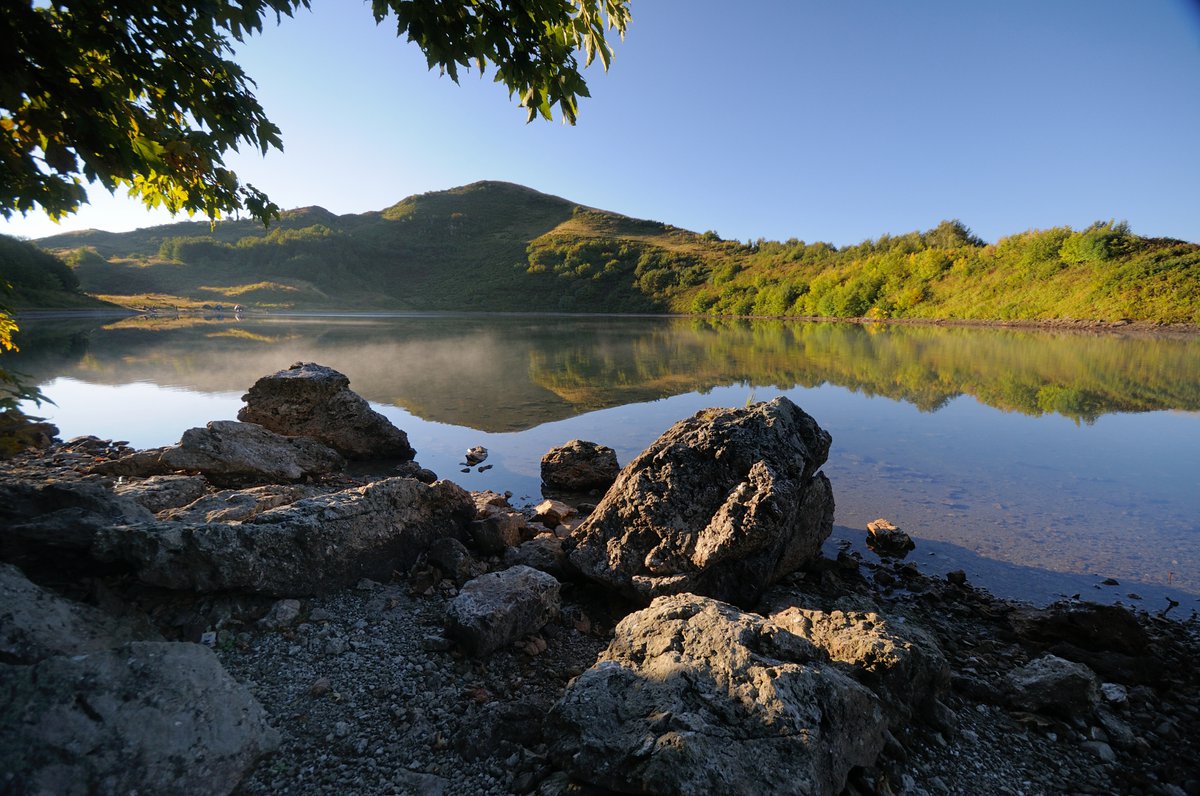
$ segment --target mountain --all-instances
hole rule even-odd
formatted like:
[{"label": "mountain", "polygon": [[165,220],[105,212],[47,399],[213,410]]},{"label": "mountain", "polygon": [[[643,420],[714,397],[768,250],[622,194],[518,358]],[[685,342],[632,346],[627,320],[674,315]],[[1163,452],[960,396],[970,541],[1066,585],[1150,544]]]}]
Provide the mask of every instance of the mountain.
[{"label": "mountain", "polygon": [[699,313],[733,315],[1009,320],[1060,319],[1200,323],[1200,244],[1134,235],[1124,223],[1098,223],[1079,231],[1064,227],[1022,232],[988,245],[958,221],[947,221],[930,230],[880,238],[841,248],[825,243],[758,241],[747,245],[577,204],[510,183],[480,182],[458,188],[412,196],[382,211],[339,216],[317,206],[289,211],[268,229],[249,221],[179,223],[119,234],[89,231],[44,238],[36,243],[66,258],[85,291],[127,305],[245,305],[265,308]]}]

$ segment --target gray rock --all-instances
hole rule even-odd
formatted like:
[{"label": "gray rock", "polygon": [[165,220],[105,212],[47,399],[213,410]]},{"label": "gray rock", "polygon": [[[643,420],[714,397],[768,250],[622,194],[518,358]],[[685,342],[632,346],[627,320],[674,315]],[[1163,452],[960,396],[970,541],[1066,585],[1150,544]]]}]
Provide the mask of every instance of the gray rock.
[{"label": "gray rock", "polygon": [[572,570],[565,553],[563,540],[551,535],[542,535],[504,551],[504,563],[508,566],[524,565],[541,571],[560,579],[567,577]]},{"label": "gray rock", "polygon": [[266,615],[259,619],[257,624],[265,629],[274,630],[289,626],[298,619],[302,608],[300,601],[295,599],[281,599],[272,604]]},{"label": "gray rock", "polygon": [[337,472],[344,468],[344,460],[337,452],[311,438],[283,436],[258,425],[233,421],[211,421],[203,428],[193,428],[185,431],[179,444],[163,451],[161,461],[173,470],[201,473],[211,482],[219,486],[242,486],[259,484],[296,482]]},{"label": "gray rock", "polygon": [[443,537],[432,542],[427,550],[426,557],[427,562],[437,567],[443,575],[453,580],[460,585],[486,571],[486,565],[475,560],[463,543],[452,537]]},{"label": "gray rock", "polygon": [[245,521],[265,511],[294,503],[302,499],[326,493],[330,490],[310,485],[296,484],[273,484],[238,490],[223,490],[200,498],[189,504],[160,514],[160,518],[180,522],[209,523]]},{"label": "gray rock", "polygon": [[99,483],[78,481],[74,482],[40,483],[11,482],[0,485],[0,559],[20,564],[48,562],[58,567],[67,559],[81,558],[90,561],[90,548],[97,530],[110,526],[153,521],[154,515],[130,498],[118,495]]},{"label": "gray rock", "polygon": [[169,474],[174,469],[162,461],[162,454],[169,448],[159,447],[135,452],[117,459],[97,463],[90,468],[91,472],[105,475],[134,477],[143,478]]},{"label": "gray rock", "polygon": [[692,592],[742,604],[755,601],[763,589],[817,556],[823,540],[831,534],[834,504],[829,480],[817,470],[826,459],[831,437],[809,416],[784,397],[742,409],[709,409],[673,426],[624,468],[594,512],[572,536],[571,562],[587,577],[615,588],[630,598],[645,601],[662,594]]},{"label": "gray rock", "polygon": [[278,747],[279,735],[268,726],[265,712],[244,687],[232,680],[209,649],[190,643],[134,642],[113,650],[49,658],[33,666],[0,666],[0,767],[6,774],[5,790],[17,793],[50,793],[68,796],[91,794],[163,793],[204,795],[229,793],[262,755]]},{"label": "gray rock", "polygon": [[584,491],[597,488],[608,488],[616,479],[619,469],[615,452],[612,448],[592,442],[575,439],[562,446],[553,448],[542,457],[540,465],[541,479],[548,487],[574,491]]},{"label": "gray rock", "polygon": [[1101,761],[1107,763],[1112,763],[1116,761],[1116,756],[1113,750],[1108,744],[1101,741],[1086,741],[1080,745],[1081,747],[1092,754]]},{"label": "gray rock", "polygon": [[875,613],[834,611],[829,613],[796,607],[792,607],[770,615],[770,621],[808,640],[824,650],[832,661],[879,696],[887,708],[894,727],[906,722],[915,715],[936,719],[938,699],[949,687],[949,667],[937,643],[929,634],[910,624],[901,624]]},{"label": "gray rock", "polygon": [[205,592],[234,590],[283,596],[315,595],[356,584],[364,576],[387,582],[395,571],[406,571],[434,540],[447,535],[465,539],[465,527],[474,510],[468,493],[444,480],[429,486],[407,478],[391,478],[361,487],[310,498],[256,515],[242,523],[187,524],[162,522],[102,530],[96,537],[94,551],[100,559],[127,562],[144,582],[169,588]]},{"label": "gray rock", "polygon": [[485,574],[466,583],[450,605],[446,619],[447,634],[474,656],[486,655],[540,629],[557,615],[560,607],[560,584],[554,577],[526,566],[516,566],[502,571]]},{"label": "gray rock", "polygon": [[594,666],[572,681],[546,720],[551,754],[575,778],[603,788],[630,793],[683,794],[763,793],[782,794],[836,794],[842,790],[852,766],[872,766],[885,744],[886,725],[877,697],[831,664],[817,647],[778,624],[709,598],[686,594],[656,598],[648,608],[629,615],[616,626],[613,641]]},{"label": "gray rock", "polygon": [[313,363],[297,363],[289,368],[258,380],[242,398],[247,404],[238,414],[239,420],[257,424],[282,434],[307,436],[318,440],[350,459],[413,459],[415,454],[405,433],[380,414],[371,409],[364,399],[349,389],[349,379],[338,371]]},{"label": "gray rock", "polygon": [[1069,719],[1077,715],[1091,713],[1099,701],[1099,682],[1094,673],[1086,666],[1051,655],[1045,655],[1008,674],[1007,681],[1010,692],[1010,702],[1016,708],[1029,711],[1050,713]]},{"label": "gray rock", "polygon": [[132,640],[162,640],[147,625],[119,619],[95,608],[68,600],[29,581],[16,567],[0,563],[0,662],[8,664],[31,664],[56,655],[73,655],[115,647]]},{"label": "gray rock", "polygon": [[472,522],[469,529],[471,541],[479,551],[487,555],[501,554],[506,549],[520,543],[522,534],[527,525],[527,520],[521,512],[493,508],[487,515]]},{"label": "gray rock", "polygon": [[140,480],[116,484],[113,488],[116,494],[131,498],[151,512],[156,514],[162,511],[188,505],[200,498],[207,492],[208,484],[205,479],[199,476],[175,475],[159,475]]}]

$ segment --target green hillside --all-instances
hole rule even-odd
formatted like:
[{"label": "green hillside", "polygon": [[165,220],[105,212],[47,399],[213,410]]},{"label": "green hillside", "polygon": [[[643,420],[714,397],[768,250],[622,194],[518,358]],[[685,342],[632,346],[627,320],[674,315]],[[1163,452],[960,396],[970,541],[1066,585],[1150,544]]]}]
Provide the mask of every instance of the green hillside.
[{"label": "green hillside", "polygon": [[77,275],[68,263],[30,243],[0,234],[0,304],[15,309],[32,308],[91,308],[112,306],[88,295],[82,291]]},{"label": "green hillside", "polygon": [[414,196],[382,211],[341,217],[316,207],[290,211],[268,230],[248,221],[174,224],[120,234],[87,231],[43,239],[37,243],[66,256],[85,291],[127,304],[238,304],[268,308],[309,308],[609,312],[662,312],[738,315],[1001,320],[1119,320],[1200,323],[1200,244],[1138,237],[1122,224],[1098,224],[1079,232],[1066,227],[1024,232],[987,245],[955,220],[931,230],[881,238],[846,247],[800,241],[740,243],[586,207],[509,183],[481,182],[455,189]]}]

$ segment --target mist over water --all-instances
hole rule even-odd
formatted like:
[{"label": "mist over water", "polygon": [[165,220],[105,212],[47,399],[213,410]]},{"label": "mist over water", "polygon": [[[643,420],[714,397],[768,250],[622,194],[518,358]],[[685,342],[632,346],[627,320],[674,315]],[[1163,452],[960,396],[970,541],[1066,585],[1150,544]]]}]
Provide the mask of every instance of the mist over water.
[{"label": "mist over water", "polygon": [[[513,490],[515,503],[540,499],[539,458],[548,448],[578,437],[613,446],[624,464],[674,422],[709,406],[739,406],[787,394],[834,436],[827,471],[838,503],[835,534],[860,548],[866,522],[883,515],[907,530],[919,543],[911,559],[930,573],[965,567],[972,582],[1004,595],[1045,602],[1061,594],[1124,601],[1157,610],[1173,595],[1185,616],[1200,601],[1200,339],[1097,335],[1026,330],[583,316],[411,315],[399,316],[287,316],[162,320],[26,320],[11,368],[30,375],[56,404],[37,411],[59,425],[64,438],[89,433],[146,447],[173,443],[189,427],[236,416],[242,394],[257,378],[299,361],[317,361],[348,374],[353,388],[409,434],[422,464],[470,489]],[[474,444],[488,447],[490,470],[464,472],[463,452]],[[1121,586],[1095,588],[1106,576],[1120,580]]]}]

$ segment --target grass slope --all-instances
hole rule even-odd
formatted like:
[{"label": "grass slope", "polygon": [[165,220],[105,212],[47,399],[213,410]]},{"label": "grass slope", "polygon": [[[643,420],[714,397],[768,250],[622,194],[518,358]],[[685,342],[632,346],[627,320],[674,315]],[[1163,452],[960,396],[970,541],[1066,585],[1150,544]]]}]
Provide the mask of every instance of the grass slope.
[{"label": "grass slope", "polygon": [[482,182],[450,190],[413,196],[383,211],[340,217],[318,207],[290,211],[268,230],[247,221],[173,224],[121,234],[86,231],[42,239],[40,245],[66,254],[85,290],[132,303],[236,303],[260,307],[609,312],[663,312],[742,315],[1001,320],[1130,320],[1200,323],[1200,246],[1175,240],[1140,238],[1121,225],[1100,223],[1080,232],[1064,227],[1020,233],[988,246],[955,220],[928,231],[881,238],[846,247],[793,240],[744,244],[590,208],[509,183]]}]

